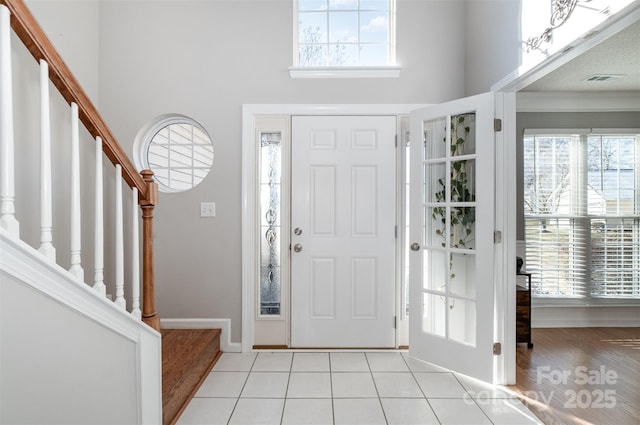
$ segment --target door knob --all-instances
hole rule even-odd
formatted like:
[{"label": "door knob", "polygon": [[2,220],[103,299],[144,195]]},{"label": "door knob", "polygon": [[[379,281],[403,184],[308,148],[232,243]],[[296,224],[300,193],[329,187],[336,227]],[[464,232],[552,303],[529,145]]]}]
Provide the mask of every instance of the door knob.
[{"label": "door knob", "polygon": [[420,248],[420,244],[416,243],[412,243],[410,247],[411,250],[414,251],[418,251]]},{"label": "door knob", "polygon": [[298,227],[294,229],[294,234],[299,236],[300,235],[302,234],[302,229],[301,229]]},{"label": "door knob", "polygon": [[302,249],[302,245],[300,244],[295,244],[294,247],[294,251],[296,252],[300,252]]}]

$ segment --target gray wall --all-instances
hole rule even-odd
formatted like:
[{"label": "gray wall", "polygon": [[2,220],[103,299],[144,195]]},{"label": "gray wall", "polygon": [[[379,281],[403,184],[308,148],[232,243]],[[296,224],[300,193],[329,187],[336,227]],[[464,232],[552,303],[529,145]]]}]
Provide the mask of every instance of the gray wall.
[{"label": "gray wall", "polygon": [[[241,105],[248,103],[437,103],[485,91],[519,65],[519,0],[397,0],[397,62],[403,68],[398,79],[291,79],[287,73],[292,61],[293,0],[123,1],[30,1],[29,6],[93,100],[125,150],[132,156],[133,141],[140,127],[159,115],[174,112],[188,115],[200,122],[213,138],[215,157],[212,173],[196,188],[185,193],[161,195],[155,222],[156,288],[158,313],[165,318],[232,318],[232,341],[240,341],[241,315]],[[199,218],[199,202],[216,201],[217,218]],[[86,271],[92,268],[91,241],[84,242]],[[26,125],[24,131],[30,138],[38,128]],[[37,204],[37,198],[32,198],[22,211]],[[82,219],[90,229],[92,220],[90,215]],[[65,170],[59,170],[61,180],[66,179]],[[87,151],[83,156],[92,161],[92,154]],[[22,92],[30,90],[28,82]]]},{"label": "gray wall", "polygon": [[[12,36],[12,51],[16,178],[16,214],[20,224],[20,238],[35,248],[40,245],[39,155],[40,120],[39,111],[40,97],[39,66],[17,37]],[[27,5],[63,59],[94,104],[98,105],[100,65],[99,60],[99,2],[94,0],[80,1],[28,0]],[[68,270],[70,263],[70,158],[71,118],[70,107],[54,87],[50,85],[53,209],[53,239],[58,264]],[[85,283],[94,284],[94,232],[95,142],[81,124],[80,134],[82,225],[82,263],[85,273]],[[105,280],[108,294],[114,294],[114,238],[115,211],[113,204],[115,170],[105,157],[103,171],[105,186]],[[125,240],[125,267],[126,283],[130,282],[129,242]],[[129,231],[131,225],[128,213],[125,217],[125,231]],[[130,211],[131,203],[128,197],[124,201],[125,211]]]},{"label": "gray wall", "polygon": [[[465,32],[450,24],[465,18],[465,3],[458,1],[420,1],[400,0],[398,4],[397,27],[398,62],[403,68],[398,79],[291,79],[287,73],[292,60],[292,0],[254,1],[133,1],[100,3],[100,107],[106,119],[129,153],[138,129],[158,115],[173,112],[189,115],[201,123],[212,136],[215,152],[214,169],[196,189],[178,194],[163,194],[156,210],[155,232],[157,301],[159,314],[165,318],[232,318],[232,341],[240,341],[241,310],[241,105],[247,103],[437,103],[464,95],[464,52]],[[217,218],[199,219],[200,201],[216,201]]]},{"label": "gray wall", "polygon": [[467,7],[465,59],[465,74],[466,84],[465,95],[469,96],[489,91],[492,85],[519,67],[522,63],[521,22],[521,0],[469,0]]},{"label": "gray wall", "polygon": [[[21,239],[38,249],[40,241],[40,203],[39,199],[40,121],[39,109],[40,99],[39,66],[15,35],[12,40],[15,141],[16,183],[16,213],[20,223]],[[67,1],[59,2],[31,1],[27,4],[41,26],[51,39],[65,63],[71,68],[89,96],[97,98],[98,88],[98,65],[97,61],[98,33],[97,25],[98,3],[93,1],[83,2]],[[53,240],[59,264],[68,269],[70,260],[70,241],[69,198],[70,176],[70,107],[54,87],[50,85],[50,105],[53,181]],[[85,202],[82,213],[83,235],[82,241],[84,266],[85,270],[93,270],[93,238],[89,238],[93,233],[93,193],[93,166],[95,159],[89,135],[83,128],[80,133],[81,166],[83,178],[81,185],[81,197]],[[93,280],[93,274],[88,277]]]},{"label": "gray wall", "polygon": [[80,82],[85,91],[94,103],[98,105],[99,57],[99,0],[55,0],[26,0],[27,5],[34,16],[54,45],[62,58],[71,69],[74,75]]},{"label": "gray wall", "polygon": [[545,113],[519,112],[516,119],[517,161],[519,165],[517,171],[517,240],[524,240],[524,223],[523,160],[523,137],[525,129],[564,128],[640,128],[640,112],[566,112],[562,113],[554,112]]}]

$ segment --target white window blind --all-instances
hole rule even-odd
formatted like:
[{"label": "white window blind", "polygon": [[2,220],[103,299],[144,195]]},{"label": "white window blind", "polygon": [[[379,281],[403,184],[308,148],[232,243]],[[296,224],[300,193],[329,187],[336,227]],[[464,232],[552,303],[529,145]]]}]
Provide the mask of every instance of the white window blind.
[{"label": "white window blind", "polygon": [[533,293],[540,297],[586,298],[640,298],[640,208],[638,190],[640,186],[640,139],[638,130],[626,131],[548,130],[528,130],[524,138],[524,194],[526,257],[527,270],[532,273]]}]

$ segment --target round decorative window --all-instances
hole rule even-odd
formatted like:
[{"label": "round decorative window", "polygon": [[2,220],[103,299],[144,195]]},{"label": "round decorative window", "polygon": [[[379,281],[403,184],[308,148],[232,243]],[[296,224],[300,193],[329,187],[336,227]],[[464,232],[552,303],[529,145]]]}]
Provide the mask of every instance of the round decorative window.
[{"label": "round decorative window", "polygon": [[208,174],[213,163],[214,151],[211,139],[205,129],[196,121],[186,116],[175,114],[159,116],[139,131],[134,144],[134,161],[139,170],[148,169],[153,171],[160,190],[164,192],[181,192],[197,186]]}]

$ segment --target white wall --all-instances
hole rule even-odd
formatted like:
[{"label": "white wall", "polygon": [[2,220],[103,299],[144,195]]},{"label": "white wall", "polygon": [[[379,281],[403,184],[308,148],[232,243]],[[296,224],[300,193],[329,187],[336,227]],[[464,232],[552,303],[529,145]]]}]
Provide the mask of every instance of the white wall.
[{"label": "white wall", "polygon": [[0,376],[0,424],[115,424],[160,423],[162,410],[161,391],[161,362],[160,335],[141,322],[122,312],[91,289],[77,283],[60,267],[45,261],[26,244],[7,237],[5,232],[0,232]]},{"label": "white wall", "polygon": [[99,423],[137,423],[137,408],[134,395],[130,390],[136,387],[134,367],[136,344],[121,338],[99,324],[84,320],[81,315],[63,307],[15,280],[2,276],[1,332],[2,336],[2,370],[0,422],[9,424],[32,423],[74,423],[78,424]]}]

